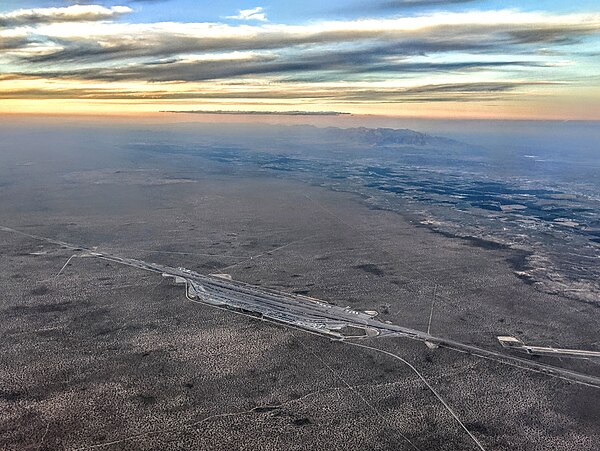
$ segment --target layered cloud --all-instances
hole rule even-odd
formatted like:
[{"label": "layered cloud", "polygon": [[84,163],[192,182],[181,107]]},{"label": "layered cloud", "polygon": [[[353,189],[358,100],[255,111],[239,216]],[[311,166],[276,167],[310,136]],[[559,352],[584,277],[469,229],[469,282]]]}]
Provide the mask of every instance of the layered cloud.
[{"label": "layered cloud", "polygon": [[21,9],[0,15],[0,27],[11,27],[42,24],[47,23],[84,22],[108,20],[113,19],[122,15],[132,12],[131,8],[124,6],[105,7],[97,5],[73,5],[68,7],[56,8]]},{"label": "layered cloud", "polygon": [[[0,61],[3,76],[0,80],[1,98],[21,98],[126,99],[224,99],[265,99],[272,102],[293,98],[315,103],[326,109],[329,104],[354,103],[380,104],[416,102],[480,102],[484,100],[512,99],[513,93],[561,89],[582,78],[591,63],[587,59],[582,67],[574,55],[581,54],[600,33],[600,13],[570,14],[528,13],[511,10],[430,13],[417,16],[312,22],[302,25],[267,23],[127,23],[116,19],[133,12],[126,6],[107,7],[87,5],[61,8],[20,10],[0,15]],[[261,8],[240,11],[233,19],[260,22],[267,18]],[[391,3],[401,5],[443,3],[429,0],[407,0]],[[137,86],[123,89],[115,87],[123,83]],[[209,81],[217,84],[217,89],[206,89]]]},{"label": "layered cloud", "polygon": [[360,102],[399,103],[432,102],[447,102],[461,100],[467,95],[470,102],[477,102],[497,99],[505,96],[519,88],[552,84],[545,82],[483,82],[477,83],[436,84],[410,87],[354,86],[327,85],[316,87],[312,85],[278,86],[223,86],[195,85],[182,90],[162,89],[158,88],[138,90],[121,87],[93,87],[69,88],[50,86],[42,88],[29,88],[15,89],[0,93],[0,99],[64,99],[75,98],[92,100],[230,100],[308,101],[317,103],[325,101],[340,104],[349,104]]},{"label": "layered cloud", "polygon": [[493,11],[456,14],[441,14],[412,18],[326,22],[302,26],[274,25],[251,26],[247,25],[234,26],[214,23],[172,23],[138,24],[103,23],[90,27],[80,24],[52,24],[28,30],[25,37],[33,41],[42,39],[54,45],[54,50],[42,56],[23,57],[22,62],[49,62],[60,63],[133,59],[142,57],[148,58],[172,57],[185,53],[199,53],[244,50],[286,50],[305,46],[358,45],[375,42],[386,43],[399,49],[397,53],[412,54],[459,51],[495,53],[525,53],[533,51],[532,45],[561,45],[573,43],[585,36],[600,32],[600,14],[578,14],[559,17],[538,14]]},{"label": "layered cloud", "polygon": [[378,0],[371,0],[362,2],[351,7],[352,9],[362,11],[393,11],[434,7],[437,8],[445,7],[453,5],[471,3],[473,3],[477,0]]}]

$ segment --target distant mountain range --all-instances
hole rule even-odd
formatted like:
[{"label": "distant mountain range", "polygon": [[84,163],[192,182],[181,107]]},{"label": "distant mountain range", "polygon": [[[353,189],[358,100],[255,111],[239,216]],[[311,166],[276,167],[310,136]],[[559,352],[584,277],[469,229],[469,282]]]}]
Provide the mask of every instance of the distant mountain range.
[{"label": "distant mountain range", "polygon": [[402,129],[380,128],[374,129],[362,127],[345,129],[331,127],[325,129],[326,135],[334,139],[347,140],[361,144],[379,147],[394,146],[402,146],[406,145],[417,146],[454,145],[460,145],[461,143],[450,139],[438,137],[415,131],[408,129]]},{"label": "distant mountain range", "polygon": [[378,128],[357,127],[353,128],[327,127],[321,127],[307,124],[297,125],[276,125],[263,123],[217,124],[190,123],[184,123],[197,131],[201,131],[203,139],[215,139],[220,143],[226,142],[232,145],[247,147],[259,146],[263,149],[268,149],[285,153],[290,151],[306,153],[310,153],[317,150],[321,153],[331,150],[339,151],[344,149],[356,151],[362,149],[367,150],[373,148],[391,149],[401,147],[434,148],[448,150],[455,150],[474,147],[458,141],[408,129]]}]

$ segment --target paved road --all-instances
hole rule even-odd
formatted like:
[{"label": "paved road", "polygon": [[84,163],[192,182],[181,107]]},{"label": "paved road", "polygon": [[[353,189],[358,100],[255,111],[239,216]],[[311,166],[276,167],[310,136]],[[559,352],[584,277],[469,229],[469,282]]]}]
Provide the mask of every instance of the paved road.
[{"label": "paved road", "polygon": [[60,241],[26,233],[0,225],[0,230],[17,234],[59,245],[71,249],[83,251],[91,256],[144,270],[185,279],[187,295],[196,301],[208,305],[231,309],[247,314],[264,318],[298,328],[326,335],[335,339],[349,339],[346,331],[364,330],[364,336],[393,337],[403,337],[422,341],[432,345],[451,349],[516,367],[564,379],[581,384],[600,388],[600,378],[514,356],[445,338],[437,337],[425,332],[381,321],[364,312],[332,305],[314,298],[259,287],[214,276],[203,275],[184,268],[178,268],[100,252]]}]

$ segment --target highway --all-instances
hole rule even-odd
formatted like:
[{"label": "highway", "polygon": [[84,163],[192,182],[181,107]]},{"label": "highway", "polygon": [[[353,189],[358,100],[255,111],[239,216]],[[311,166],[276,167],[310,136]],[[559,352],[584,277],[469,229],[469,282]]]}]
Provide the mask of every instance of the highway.
[{"label": "highway", "polygon": [[[584,385],[600,388],[600,378],[554,366],[540,363],[494,350],[490,350],[446,338],[434,336],[426,332],[380,321],[368,313],[338,306],[313,298],[260,287],[216,276],[204,275],[181,267],[177,268],[102,252],[0,226],[0,230],[56,244],[66,248],[85,252],[89,256],[140,269],[178,278],[185,281],[186,296],[197,302],[210,306],[234,310],[240,313],[320,334],[339,340],[356,340],[368,337],[403,337],[421,341],[431,345],[450,349],[515,367],[548,375]],[[358,335],[354,331],[361,331],[365,332]]]},{"label": "highway", "polygon": [[401,337],[413,339],[477,356],[580,383],[600,388],[600,378],[486,349],[445,338],[437,337],[422,331],[380,321],[366,313],[329,304],[314,298],[259,287],[214,276],[203,275],[184,268],[175,268],[159,264],[94,252],[90,252],[92,256],[141,269],[182,278],[187,281],[187,294],[196,301],[210,305],[228,308],[288,325],[329,336],[335,339],[355,339],[360,337],[344,335],[342,328],[347,327],[366,330],[363,336],[394,337]]},{"label": "highway", "polygon": [[569,349],[527,345],[517,338],[509,336],[499,336],[498,339],[503,347],[518,351],[524,352],[528,354],[553,356],[560,357],[581,358],[585,359],[590,358],[600,358],[600,352],[594,351],[574,349]]}]

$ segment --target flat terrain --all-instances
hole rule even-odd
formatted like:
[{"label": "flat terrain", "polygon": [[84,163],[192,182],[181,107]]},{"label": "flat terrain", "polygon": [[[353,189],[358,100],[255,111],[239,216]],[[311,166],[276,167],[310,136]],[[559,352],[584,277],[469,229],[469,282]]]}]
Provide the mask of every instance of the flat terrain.
[{"label": "flat terrain", "polygon": [[[410,367],[389,355],[188,301],[182,287],[155,274],[93,258],[77,256],[78,252],[15,234],[0,231],[0,449],[316,449],[431,450],[477,449],[474,441]],[[225,272],[237,280],[264,287],[316,297],[343,307],[379,311],[379,319],[449,338],[504,353],[495,336],[513,334],[528,343],[587,349],[597,340],[598,308],[592,304],[542,292],[514,273],[519,253],[437,233],[423,227],[413,215],[374,209],[361,197],[200,159],[190,172],[190,156],[175,156],[168,164],[111,153],[110,165],[99,156],[75,163],[66,154],[27,166],[27,152],[1,169],[0,225],[111,253],[205,273]],[[398,338],[377,338],[358,342],[402,357],[419,371],[486,449],[600,449],[600,390],[446,349],[429,349],[421,342]],[[600,377],[598,361],[536,357],[537,361]]]}]

